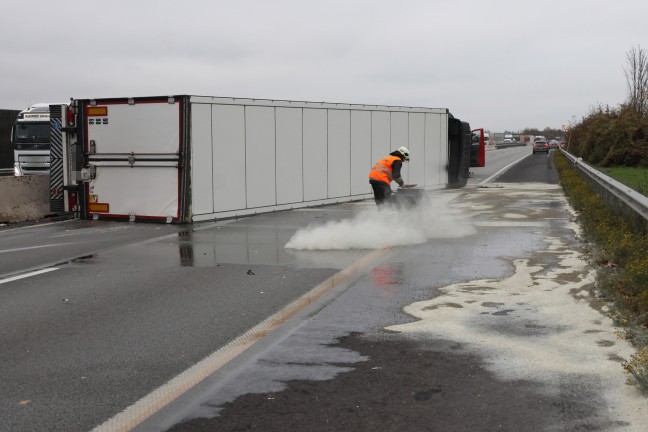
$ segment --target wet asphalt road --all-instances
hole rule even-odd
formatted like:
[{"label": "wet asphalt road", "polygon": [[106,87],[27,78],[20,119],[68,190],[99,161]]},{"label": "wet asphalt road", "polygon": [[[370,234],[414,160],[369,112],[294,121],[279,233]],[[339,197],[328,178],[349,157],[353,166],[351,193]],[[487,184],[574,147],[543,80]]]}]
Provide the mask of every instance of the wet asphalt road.
[{"label": "wet asphalt road", "polygon": [[[497,328],[497,334],[522,333],[527,338],[548,332],[550,323],[527,319],[522,326],[506,326],[514,306],[505,306],[507,298],[527,295],[511,292],[492,301],[444,298],[446,286],[473,280],[501,279],[516,273],[521,257],[553,269],[563,257],[544,252],[547,237],[564,239],[562,255],[578,246],[569,224],[571,217],[552,189],[533,196],[533,191],[556,182],[555,170],[546,155],[531,155],[505,173],[507,184],[519,177],[532,186],[432,192],[433,200],[452,202],[453,207],[469,214],[477,234],[433,239],[423,244],[391,248],[315,302],[180,396],[170,390],[164,405],[147,395],[338,271],[366,256],[370,251],[290,251],[283,247],[299,227],[352,217],[372,203],[353,203],[187,227],[124,224],[76,225],[78,221],[1,233],[2,249],[39,251],[16,258],[1,269],[4,275],[15,274],[17,264],[32,270],[47,263],[63,263],[48,273],[0,284],[0,380],[3,384],[0,430],[22,431],[43,430],[80,431],[90,429],[117,415],[109,430],[172,430],[176,431],[251,430],[437,430],[441,431],[646,430],[633,416],[625,416],[601,387],[609,384],[580,373],[556,374],[555,381],[532,373],[507,375],[498,368],[498,357],[468,338],[470,325],[460,332],[398,327],[425,321],[411,305],[437,298],[444,302],[422,306],[421,311],[466,311],[469,305],[481,305],[471,320],[486,319],[478,328]],[[118,414],[143,398],[149,411]],[[452,220],[438,215],[427,222],[452,227]],[[472,184],[493,174],[476,168]],[[591,334],[603,334],[610,329],[592,324]],[[579,281],[579,275],[570,273],[560,278]],[[475,337],[488,340],[488,331]],[[498,291],[491,287],[479,296]]]},{"label": "wet asphalt road", "polygon": [[119,412],[330,276],[361,254],[357,252],[348,253],[340,262],[319,266],[284,251],[283,246],[297,227],[331,214],[348,214],[338,210],[301,213],[292,216],[260,215],[250,224],[242,220],[188,227],[74,221],[2,232],[3,244],[13,256],[2,264],[9,277],[17,273],[16,264],[31,269],[58,264],[47,268],[49,272],[15,280],[0,277],[0,380],[2,384],[0,416],[0,431],[89,430]]}]

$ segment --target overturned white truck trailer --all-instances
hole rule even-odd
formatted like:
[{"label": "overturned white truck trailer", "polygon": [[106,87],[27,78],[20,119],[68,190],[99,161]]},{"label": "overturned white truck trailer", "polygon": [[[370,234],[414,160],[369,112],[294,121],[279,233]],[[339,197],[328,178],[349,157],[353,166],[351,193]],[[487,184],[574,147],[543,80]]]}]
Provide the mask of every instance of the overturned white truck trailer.
[{"label": "overturned white truck trailer", "polygon": [[51,163],[63,165],[52,172],[52,211],[77,211],[82,218],[105,219],[152,220],[181,223],[226,218],[287,209],[372,198],[368,174],[374,162],[401,146],[408,146],[412,161],[404,165],[403,176],[407,183],[415,183],[426,188],[460,187],[466,184],[470,162],[471,132],[469,125],[453,117],[447,109],[418,108],[177,95],[173,96],[94,99],[72,99],[71,104],[53,107],[52,145],[60,145],[61,158]]}]

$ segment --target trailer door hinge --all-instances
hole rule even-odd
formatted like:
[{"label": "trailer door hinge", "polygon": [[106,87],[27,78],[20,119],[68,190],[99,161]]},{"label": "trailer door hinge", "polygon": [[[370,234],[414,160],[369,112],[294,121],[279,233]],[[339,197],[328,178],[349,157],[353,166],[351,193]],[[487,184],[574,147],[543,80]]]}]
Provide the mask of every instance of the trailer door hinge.
[{"label": "trailer door hinge", "polygon": [[81,180],[87,182],[95,179],[96,177],[96,168],[93,164],[87,168],[82,168],[81,171]]},{"label": "trailer door hinge", "polygon": [[135,163],[135,157],[133,152],[129,155],[128,160],[128,162],[131,167],[133,167]]}]

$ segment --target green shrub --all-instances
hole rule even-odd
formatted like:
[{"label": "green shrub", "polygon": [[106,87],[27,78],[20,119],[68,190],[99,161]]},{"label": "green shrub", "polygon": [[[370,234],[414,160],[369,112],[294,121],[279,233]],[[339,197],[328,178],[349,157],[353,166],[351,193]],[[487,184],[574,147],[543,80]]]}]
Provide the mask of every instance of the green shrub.
[{"label": "green shrub", "polygon": [[630,108],[623,106],[616,108],[599,106],[595,108],[578,124],[571,129],[569,139],[570,143],[569,152],[581,157],[590,164],[601,166],[633,166],[648,167],[648,117],[638,117]]}]

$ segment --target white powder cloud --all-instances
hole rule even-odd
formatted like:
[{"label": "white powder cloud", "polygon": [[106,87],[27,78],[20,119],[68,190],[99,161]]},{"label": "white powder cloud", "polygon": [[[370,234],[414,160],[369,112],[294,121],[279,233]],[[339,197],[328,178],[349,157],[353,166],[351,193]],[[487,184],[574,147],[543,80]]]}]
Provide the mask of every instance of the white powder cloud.
[{"label": "white powder cloud", "polygon": [[308,250],[376,249],[384,247],[420,244],[434,238],[452,238],[470,235],[476,232],[474,227],[460,211],[451,207],[447,199],[423,200],[418,206],[408,207],[391,207],[365,209],[356,214],[353,218],[327,222],[322,225],[314,225],[298,230],[291,238],[285,247],[289,249]]}]

